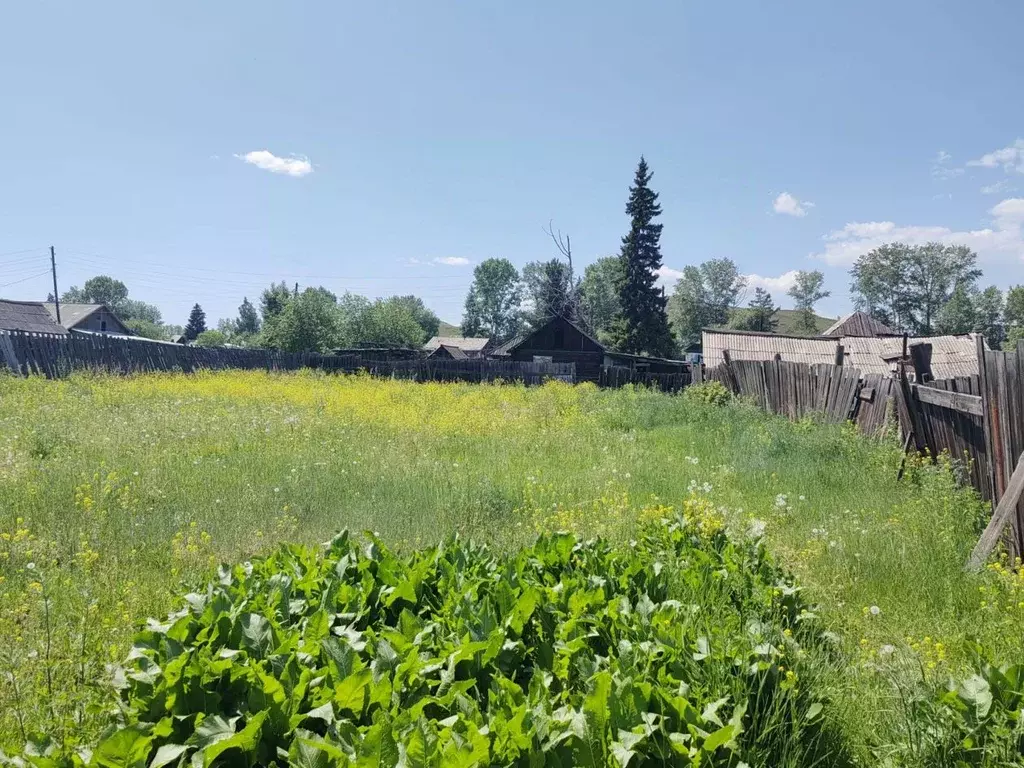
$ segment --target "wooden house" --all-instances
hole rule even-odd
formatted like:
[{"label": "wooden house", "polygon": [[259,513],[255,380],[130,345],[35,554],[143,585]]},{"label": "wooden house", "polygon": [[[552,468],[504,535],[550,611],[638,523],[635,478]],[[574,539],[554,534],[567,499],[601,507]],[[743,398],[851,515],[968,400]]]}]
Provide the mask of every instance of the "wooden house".
[{"label": "wooden house", "polygon": [[[60,307],[60,324],[69,331],[88,331],[96,333],[108,333],[122,335],[134,335],[106,304],[91,304],[65,303],[61,302]],[[50,301],[43,304],[55,320],[57,314],[56,305]]]},{"label": "wooden house", "polygon": [[532,362],[575,363],[577,381],[598,381],[603,366],[625,368],[638,373],[678,373],[688,369],[686,361],[672,360],[610,351],[601,343],[573,322],[562,316],[555,316],[533,331],[519,338],[505,347],[501,347],[497,350],[506,354],[514,361]]}]

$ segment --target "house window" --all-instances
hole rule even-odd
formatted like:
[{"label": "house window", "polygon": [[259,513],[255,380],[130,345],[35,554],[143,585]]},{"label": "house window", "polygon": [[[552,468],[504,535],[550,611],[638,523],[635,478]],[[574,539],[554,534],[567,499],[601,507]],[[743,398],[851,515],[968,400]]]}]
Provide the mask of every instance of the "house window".
[{"label": "house window", "polygon": [[552,364],[553,360],[552,356],[533,355],[533,363],[543,363]]},{"label": "house window", "polygon": [[637,363],[635,366],[635,371],[639,373],[649,373],[650,369],[650,365],[647,363]]},{"label": "house window", "polygon": [[106,320],[101,320],[101,332],[106,332],[107,330],[107,324]]}]

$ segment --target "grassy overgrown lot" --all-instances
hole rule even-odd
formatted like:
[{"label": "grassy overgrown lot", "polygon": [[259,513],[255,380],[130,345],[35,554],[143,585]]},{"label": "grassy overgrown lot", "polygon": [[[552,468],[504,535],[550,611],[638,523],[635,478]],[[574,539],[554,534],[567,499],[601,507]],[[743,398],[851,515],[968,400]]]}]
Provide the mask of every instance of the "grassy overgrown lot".
[{"label": "grassy overgrown lot", "polygon": [[[814,636],[796,649],[806,701],[833,752],[864,764],[1005,764],[1022,681],[987,668],[1024,659],[1024,581],[996,563],[977,577],[961,570],[985,511],[972,492],[956,486],[954,466],[912,463],[906,479],[897,483],[898,445],[862,439],[845,427],[783,422],[742,404],[708,405],[695,397],[553,385],[542,387],[413,384],[360,378],[232,372],[194,376],[82,377],[56,382],[0,377],[0,746],[11,754],[43,732],[64,750],[97,742],[121,702],[109,686],[144,620],[182,608],[181,596],[214,580],[219,562],[238,563],[275,552],[282,541],[317,546],[342,529],[375,531],[400,563],[452,536],[485,544],[507,569],[540,535],[563,529],[582,539],[601,535],[612,554],[587,554],[590,563],[614,561],[639,537],[656,536],[682,514],[689,544],[669,547],[678,559],[660,596],[717,617],[739,639],[755,617],[773,631],[793,630],[769,604],[758,618],[714,584],[716,569],[691,570],[685,547],[714,553],[716,535],[746,543],[762,534],[771,558],[795,575],[805,603],[815,603]],[[743,752],[755,764],[807,764],[798,733]],[[722,681],[701,694],[731,696],[718,718],[727,724],[742,694]],[[401,618],[374,612],[369,649]],[[736,765],[738,740],[711,754],[711,764]],[[990,744],[959,737],[1001,729]],[[592,690],[579,690],[564,699],[579,708]],[[253,601],[265,600],[260,589],[239,579],[233,590],[255,589]],[[711,640],[722,637],[705,628],[686,641]],[[424,605],[414,619],[437,618]],[[961,687],[942,699],[950,678]],[[789,738],[792,752],[772,752]],[[293,727],[324,734],[302,721]],[[775,671],[789,666],[770,656]],[[277,635],[293,631],[284,620]]]}]

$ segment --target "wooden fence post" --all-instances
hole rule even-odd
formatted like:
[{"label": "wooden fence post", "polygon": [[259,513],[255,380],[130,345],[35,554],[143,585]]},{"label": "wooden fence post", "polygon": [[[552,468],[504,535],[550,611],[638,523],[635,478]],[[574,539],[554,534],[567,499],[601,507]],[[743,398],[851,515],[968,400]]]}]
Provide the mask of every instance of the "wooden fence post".
[{"label": "wooden fence post", "polygon": [[730,388],[733,393],[738,395],[740,393],[740,389],[738,379],[735,370],[732,365],[731,355],[728,349],[724,349],[723,352],[723,363],[726,373],[726,377],[729,383]]},{"label": "wooden fence post", "polygon": [[1024,489],[1024,454],[1023,452],[989,523],[971,554],[966,567],[971,571],[976,571],[980,569],[996,546],[1004,528],[1010,520],[1011,515],[1016,511],[1017,504]]}]

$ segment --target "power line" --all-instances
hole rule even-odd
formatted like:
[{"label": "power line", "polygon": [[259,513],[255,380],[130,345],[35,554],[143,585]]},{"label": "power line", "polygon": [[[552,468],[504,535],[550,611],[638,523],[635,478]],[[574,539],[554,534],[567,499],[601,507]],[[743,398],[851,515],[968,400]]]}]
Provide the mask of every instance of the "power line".
[{"label": "power line", "polygon": [[32,279],[46,275],[50,273],[49,268],[40,273],[26,277],[22,279],[7,283],[3,284],[0,284],[0,288],[4,288],[21,283],[25,282]]},{"label": "power line", "polygon": [[[150,266],[174,270],[169,276],[178,276],[181,270],[187,270],[212,273],[216,275],[225,274],[247,275],[289,280],[326,280],[349,281],[384,280],[394,280],[393,276],[367,277],[361,278],[337,275],[295,274],[281,271],[261,273],[247,270],[242,271],[186,266],[179,264],[171,265],[148,262]],[[98,260],[116,265],[118,260],[112,257],[75,251],[67,251],[65,255]],[[426,280],[449,279],[451,275],[408,275],[402,279],[421,279]],[[151,274],[168,274],[153,272]]]}]

